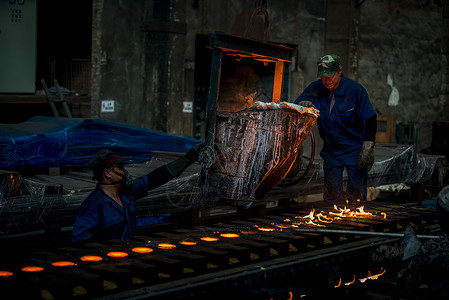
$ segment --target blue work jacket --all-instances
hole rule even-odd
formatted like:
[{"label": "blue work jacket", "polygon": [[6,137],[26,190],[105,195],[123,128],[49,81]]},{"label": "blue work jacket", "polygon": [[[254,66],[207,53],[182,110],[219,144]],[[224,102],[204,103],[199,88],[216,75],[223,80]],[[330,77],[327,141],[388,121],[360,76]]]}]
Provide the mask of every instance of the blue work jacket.
[{"label": "blue work jacket", "polygon": [[136,235],[136,207],[135,200],[144,197],[148,194],[148,176],[146,175],[134,180],[132,187],[128,191],[120,193],[120,197],[123,208],[111,198],[97,185],[96,187],[83,202],[78,209],[72,233],[72,242],[77,242],[89,240],[98,242],[115,239],[127,240],[132,236]]},{"label": "blue work jacket", "polygon": [[320,79],[311,83],[295,101],[296,104],[302,101],[310,101],[320,112],[317,122],[320,135],[324,142],[322,151],[320,153],[324,160],[327,158],[339,161],[344,165],[353,166],[357,166],[358,154],[360,153],[365,133],[364,121],[369,118],[376,115],[364,86],[353,80],[348,78],[342,74],[342,78],[338,87],[334,92],[334,105],[331,111],[332,95],[324,85]]}]

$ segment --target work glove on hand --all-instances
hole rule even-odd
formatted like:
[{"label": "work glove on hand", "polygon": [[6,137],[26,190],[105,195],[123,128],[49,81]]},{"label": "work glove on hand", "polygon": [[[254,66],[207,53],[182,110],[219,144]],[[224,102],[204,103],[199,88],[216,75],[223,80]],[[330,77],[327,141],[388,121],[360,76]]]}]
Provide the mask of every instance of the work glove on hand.
[{"label": "work glove on hand", "polygon": [[198,154],[203,147],[204,147],[204,143],[199,143],[194,147],[187,151],[187,152],[184,156],[177,159],[167,164],[166,166],[172,176],[177,177],[183,173],[185,169],[189,166],[194,162],[198,160]]},{"label": "work glove on hand", "polygon": [[306,100],[304,101],[299,102],[299,105],[306,107],[314,107],[311,101]]},{"label": "work glove on hand", "polygon": [[408,225],[404,234],[403,242],[405,246],[404,252],[402,260],[406,260],[416,255],[421,252],[422,248],[422,244],[417,237],[415,233],[413,228],[409,225]]},{"label": "work glove on hand", "polygon": [[369,171],[374,163],[374,148],[375,142],[373,141],[363,141],[362,145],[362,149],[360,153],[359,152],[358,163],[358,169],[360,170],[366,168],[368,168]]},{"label": "work glove on hand", "polygon": [[187,152],[185,156],[185,157],[193,162],[196,161],[198,161],[199,153],[204,147],[206,145],[202,142],[200,143],[199,143],[189,150]]}]

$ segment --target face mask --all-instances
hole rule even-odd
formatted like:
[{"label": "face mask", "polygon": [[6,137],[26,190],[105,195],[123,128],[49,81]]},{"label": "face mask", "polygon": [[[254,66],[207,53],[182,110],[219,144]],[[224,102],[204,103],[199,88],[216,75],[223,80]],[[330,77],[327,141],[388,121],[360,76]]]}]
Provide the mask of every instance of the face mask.
[{"label": "face mask", "polygon": [[112,172],[121,177],[122,177],[122,181],[121,179],[122,185],[126,188],[130,188],[132,186],[133,182],[133,180],[131,176],[127,170],[126,169],[122,170],[124,171],[124,174],[123,175],[118,173],[111,169],[110,169]]}]

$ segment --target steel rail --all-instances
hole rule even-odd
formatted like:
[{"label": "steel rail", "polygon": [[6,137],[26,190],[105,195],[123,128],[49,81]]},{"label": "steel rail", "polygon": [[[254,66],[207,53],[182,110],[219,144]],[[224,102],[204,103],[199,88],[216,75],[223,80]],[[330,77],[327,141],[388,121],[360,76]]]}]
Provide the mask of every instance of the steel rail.
[{"label": "steel rail", "polygon": [[[397,237],[402,238],[404,237],[404,233],[396,233],[382,232],[360,231],[347,230],[325,229],[302,228],[292,228],[292,230],[296,232],[315,233],[324,233],[343,234],[362,235],[366,235],[384,237]],[[433,235],[418,235],[420,234],[416,235],[417,238],[426,239],[434,239],[441,238],[441,236]]]}]

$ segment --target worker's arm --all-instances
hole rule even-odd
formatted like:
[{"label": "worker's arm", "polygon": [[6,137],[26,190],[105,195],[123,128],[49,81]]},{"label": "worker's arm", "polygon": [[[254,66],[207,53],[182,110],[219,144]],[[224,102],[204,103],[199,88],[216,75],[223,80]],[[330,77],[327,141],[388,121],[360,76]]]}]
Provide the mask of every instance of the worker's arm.
[{"label": "worker's arm", "polygon": [[204,143],[198,143],[195,147],[191,149],[183,156],[167,164],[156,169],[148,174],[149,190],[156,188],[164,184],[170,180],[179,176],[184,172],[186,168],[196,161],[198,160],[198,154],[200,150],[204,147]]}]

